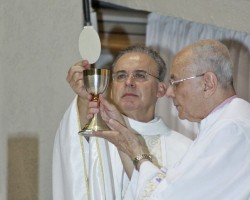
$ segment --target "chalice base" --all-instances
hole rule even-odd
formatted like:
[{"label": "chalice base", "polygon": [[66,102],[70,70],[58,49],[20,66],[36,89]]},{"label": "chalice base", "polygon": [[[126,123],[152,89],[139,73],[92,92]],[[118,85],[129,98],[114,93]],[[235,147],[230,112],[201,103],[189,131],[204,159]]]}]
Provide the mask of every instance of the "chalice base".
[{"label": "chalice base", "polygon": [[93,118],[86,124],[82,130],[78,132],[78,134],[86,137],[91,137],[93,136],[92,132],[95,131],[106,131],[111,129],[106,125],[106,124],[101,117],[99,113],[95,114]]}]

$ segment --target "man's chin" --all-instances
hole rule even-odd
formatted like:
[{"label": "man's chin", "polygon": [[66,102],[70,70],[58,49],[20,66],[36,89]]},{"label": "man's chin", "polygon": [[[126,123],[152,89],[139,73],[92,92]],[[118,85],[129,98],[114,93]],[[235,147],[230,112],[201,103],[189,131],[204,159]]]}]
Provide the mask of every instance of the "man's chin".
[{"label": "man's chin", "polygon": [[184,115],[181,115],[179,112],[178,116],[180,120],[186,120],[190,122],[200,122],[201,120],[193,118],[189,117],[191,116],[188,117]]},{"label": "man's chin", "polygon": [[178,117],[180,120],[185,120],[187,118],[185,118],[179,114]]},{"label": "man's chin", "polygon": [[138,109],[138,106],[133,103],[127,102],[125,103],[120,104],[120,108],[123,112],[124,113],[130,112]]},{"label": "man's chin", "polygon": [[183,113],[179,111],[178,112],[178,118],[182,120],[186,120],[187,118],[186,119],[185,115],[183,115]]}]

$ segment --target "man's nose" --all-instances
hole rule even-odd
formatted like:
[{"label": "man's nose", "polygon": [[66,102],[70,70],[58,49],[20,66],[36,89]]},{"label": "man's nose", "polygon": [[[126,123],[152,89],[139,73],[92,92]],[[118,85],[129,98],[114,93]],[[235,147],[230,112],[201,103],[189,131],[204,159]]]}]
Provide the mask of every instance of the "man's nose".
[{"label": "man's nose", "polygon": [[173,87],[170,85],[168,85],[165,95],[166,97],[171,98],[175,97],[175,95]]},{"label": "man's nose", "polygon": [[135,79],[133,78],[133,74],[129,74],[126,79],[125,84],[128,86],[133,86],[131,87],[135,86]]}]

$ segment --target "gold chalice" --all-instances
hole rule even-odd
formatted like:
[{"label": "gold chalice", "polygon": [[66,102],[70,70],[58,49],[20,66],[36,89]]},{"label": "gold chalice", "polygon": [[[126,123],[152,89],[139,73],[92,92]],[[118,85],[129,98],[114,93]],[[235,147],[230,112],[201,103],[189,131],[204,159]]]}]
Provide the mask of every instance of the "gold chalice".
[{"label": "gold chalice", "polygon": [[[83,71],[83,78],[85,87],[87,92],[93,96],[92,100],[98,102],[99,105],[99,94],[104,93],[106,90],[108,86],[110,77],[110,70],[106,69],[100,69],[92,68]],[[100,113],[96,113],[98,114],[94,114],[93,118],[89,120],[89,121],[79,133],[81,135],[88,137],[93,136],[91,131],[99,131],[110,130],[110,129],[106,124],[101,117]]]}]

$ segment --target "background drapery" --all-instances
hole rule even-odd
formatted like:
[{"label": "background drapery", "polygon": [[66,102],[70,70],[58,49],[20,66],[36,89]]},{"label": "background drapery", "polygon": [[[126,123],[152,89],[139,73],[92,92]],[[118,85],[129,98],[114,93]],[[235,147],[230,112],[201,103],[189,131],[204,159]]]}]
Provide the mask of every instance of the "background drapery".
[{"label": "background drapery", "polygon": [[[250,102],[250,35],[246,33],[225,29],[214,26],[197,23],[177,18],[165,16],[155,13],[151,13],[148,17],[148,21],[146,37],[146,45],[151,46],[158,50],[166,62],[169,68],[173,58],[173,57],[180,49],[197,40],[202,39],[217,39],[224,43],[229,49],[234,65],[234,85],[238,96]],[[178,131],[191,138],[195,138],[195,133],[197,133],[198,127],[196,123],[192,123],[185,120],[178,120],[177,112],[170,99],[162,98],[158,102],[156,111],[158,115],[161,115],[170,128]],[[166,82],[168,81],[168,77],[166,77]]]}]

